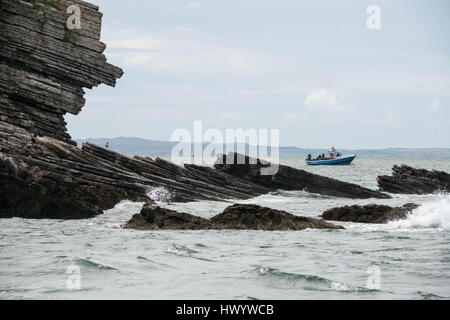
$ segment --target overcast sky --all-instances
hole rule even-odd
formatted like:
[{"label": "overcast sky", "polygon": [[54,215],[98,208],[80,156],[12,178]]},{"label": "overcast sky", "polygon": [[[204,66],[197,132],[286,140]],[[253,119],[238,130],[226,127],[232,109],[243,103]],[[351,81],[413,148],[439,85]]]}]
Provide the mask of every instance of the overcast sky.
[{"label": "overcast sky", "polygon": [[[157,140],[170,140],[172,132],[180,127],[193,131],[194,120],[202,120],[205,128],[280,129],[280,145],[304,147],[378,148],[391,147],[450,147],[450,1],[379,0],[329,1],[269,0],[134,0],[125,2],[117,0],[89,0],[99,6],[103,14],[102,40],[108,45],[105,54],[110,62],[123,68],[125,73],[114,89],[103,85],[86,92],[87,104],[78,116],[66,116],[70,134],[75,138],[131,136]],[[366,25],[368,6],[373,4],[381,8],[381,30],[369,30]]]}]

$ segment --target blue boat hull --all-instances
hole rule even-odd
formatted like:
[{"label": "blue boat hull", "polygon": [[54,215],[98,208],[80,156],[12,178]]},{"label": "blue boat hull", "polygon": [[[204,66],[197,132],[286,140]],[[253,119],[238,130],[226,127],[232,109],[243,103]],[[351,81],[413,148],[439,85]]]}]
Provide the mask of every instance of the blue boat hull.
[{"label": "blue boat hull", "polygon": [[306,164],[309,165],[350,165],[354,159],[355,159],[356,155],[351,155],[347,156],[343,156],[335,159],[321,160],[310,160],[312,161],[306,160]]}]

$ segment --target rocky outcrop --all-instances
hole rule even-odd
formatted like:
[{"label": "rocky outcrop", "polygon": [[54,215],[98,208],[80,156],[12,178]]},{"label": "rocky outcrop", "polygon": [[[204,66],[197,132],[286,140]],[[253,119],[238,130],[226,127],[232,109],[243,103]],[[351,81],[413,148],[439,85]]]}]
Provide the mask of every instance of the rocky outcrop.
[{"label": "rocky outcrop", "polygon": [[352,206],[347,206],[335,208],[328,210],[322,214],[322,218],[326,220],[351,222],[368,223],[377,223],[379,224],[397,220],[405,219],[410,212],[420,206],[410,203],[400,207],[393,208],[389,206],[372,204],[364,206],[360,206],[356,205]]},{"label": "rocky outcrop", "polygon": [[[108,63],[103,53],[106,45],[100,41],[101,21],[102,16],[97,6],[80,0],[1,0],[0,7],[0,217],[15,217],[73,219],[92,217],[112,207],[122,200],[148,201],[148,194],[158,187],[167,191],[168,200],[181,202],[204,200],[247,199],[279,189],[296,190],[306,189],[317,193],[354,198],[387,197],[382,193],[284,166],[280,166],[280,172],[272,177],[260,177],[258,173],[262,165],[254,167],[242,166],[216,166],[217,169],[192,165],[181,167],[159,158],[135,157],[131,158],[92,144],[86,143],[79,149],[66,131],[66,124],[63,117],[66,113],[78,114],[84,105],[84,88],[92,88],[102,83],[113,86],[123,73],[121,69]],[[77,5],[81,11],[81,29],[69,30],[66,23],[68,18],[66,11],[69,5]]]},{"label": "rocky outcrop", "polygon": [[416,169],[405,165],[400,166],[394,166],[392,170],[392,176],[381,176],[377,177],[377,180],[380,190],[385,192],[405,194],[430,194],[438,191],[449,192],[450,190],[450,174],[442,171],[435,171],[437,170],[430,171],[423,169]]},{"label": "rocky outcrop", "polygon": [[235,153],[230,153],[224,156],[213,166],[218,170],[234,176],[263,186],[272,190],[282,189],[283,190],[304,190],[313,193],[339,197],[365,199],[370,198],[390,198],[389,195],[353,184],[322,176],[305,171],[282,165],[278,165],[278,170],[275,174],[267,175],[263,175],[261,171],[266,168],[272,167],[271,163],[252,158]]},{"label": "rocky outcrop", "polygon": [[52,218],[69,219],[92,217],[113,206],[122,200],[145,201],[153,188],[166,188],[170,201],[182,202],[200,200],[247,199],[270,191],[265,188],[233,177],[209,168],[190,166],[183,168],[164,160],[138,157],[130,158],[101,147],[87,143],[80,149],[71,144],[48,137],[41,137],[32,135],[22,128],[2,122],[0,123],[0,217]]},{"label": "rocky outcrop", "polygon": [[221,213],[209,219],[207,219],[167,209],[149,203],[144,205],[140,213],[133,216],[129,222],[124,225],[124,228],[142,230],[232,230],[265,230],[269,231],[282,230],[301,230],[309,228],[316,229],[343,229],[343,227],[329,223],[319,219],[310,218],[292,215],[284,211],[276,210],[255,205],[236,204],[227,208]]},{"label": "rocky outcrop", "polygon": [[[0,4],[0,18],[2,22],[0,28],[0,120],[24,128],[31,133],[51,137],[74,144],[66,130],[66,124],[63,117],[65,113],[78,114],[85,103],[83,88],[91,88],[102,83],[113,86],[123,73],[121,69],[107,63],[104,54],[105,44],[100,41],[101,21],[102,15],[96,6],[86,2],[77,0],[57,0],[38,1],[2,0]],[[82,20],[81,29],[69,30],[67,26],[68,15],[66,11],[67,7],[74,4],[79,6]]]}]

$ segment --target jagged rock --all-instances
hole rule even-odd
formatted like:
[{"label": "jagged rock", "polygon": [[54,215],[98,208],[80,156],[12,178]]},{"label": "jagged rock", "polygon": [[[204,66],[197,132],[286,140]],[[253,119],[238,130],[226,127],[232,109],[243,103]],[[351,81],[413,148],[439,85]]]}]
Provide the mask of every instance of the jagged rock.
[{"label": "jagged rock", "polygon": [[[121,77],[123,73],[121,69],[107,63],[106,58],[102,53],[106,47],[100,40],[100,35],[102,14],[98,11],[98,7],[87,2],[76,0],[69,1],[59,0],[36,1],[2,0],[0,4],[0,105],[0,120],[19,126],[30,132],[42,136],[47,136],[75,144],[66,132],[66,124],[63,117],[65,113],[79,114],[85,102],[83,87],[91,88],[102,83],[114,86],[117,78]],[[81,12],[82,29],[77,30],[69,30],[66,25],[67,19],[66,7],[73,4],[79,5]]]},{"label": "jagged rock", "polygon": [[124,226],[124,228],[142,230],[212,230],[236,229],[241,230],[266,230],[270,231],[281,230],[302,230],[307,228],[318,229],[343,229],[343,227],[329,223],[319,219],[310,218],[292,215],[284,211],[277,210],[256,205],[235,204],[225,209],[222,213],[217,215],[210,219],[207,219],[159,207],[152,204],[146,203],[140,213],[133,216]]},{"label": "jagged rock", "polygon": [[263,186],[273,190],[281,189],[286,190],[304,190],[312,193],[340,197],[365,199],[368,198],[390,198],[389,195],[353,184],[322,176],[305,171],[282,165],[278,165],[278,171],[272,175],[261,175],[261,169],[270,167],[271,163],[252,158],[235,153],[229,153],[218,160],[214,166],[216,169],[226,173]]},{"label": "jagged rock", "polygon": [[393,208],[389,206],[372,204],[364,206],[355,205],[353,206],[347,206],[329,209],[322,214],[322,218],[326,220],[351,222],[368,223],[378,223],[376,224],[386,223],[390,221],[405,219],[410,212],[420,206],[416,204],[410,203],[405,205],[402,207],[397,207]]},{"label": "jagged rock", "polygon": [[[104,55],[105,44],[100,41],[101,21],[102,16],[97,6],[80,0],[1,0],[0,7],[0,217],[52,218],[69,219],[92,217],[113,206],[122,200],[146,201],[149,190],[153,188],[166,188],[171,201],[246,199],[270,192],[278,188],[292,190],[307,188],[311,192],[348,197],[385,197],[384,194],[346,183],[282,166],[280,173],[268,180],[257,177],[258,167],[252,173],[247,166],[238,167],[213,169],[194,165],[178,166],[165,160],[140,157],[130,158],[92,144],[86,143],[79,149],[66,131],[66,124],[63,117],[66,113],[78,114],[85,103],[83,88],[91,88],[102,83],[113,86],[123,73],[121,69],[108,63]],[[66,24],[68,16],[65,9],[74,3],[81,8],[81,30],[68,30]]]},{"label": "jagged rock", "polygon": [[382,191],[393,193],[412,194],[430,194],[437,191],[450,192],[450,174],[442,171],[435,171],[437,170],[430,171],[423,169],[416,169],[405,165],[400,166],[394,166],[392,170],[393,171],[392,176],[380,176],[376,178],[380,189]]},{"label": "jagged rock", "polygon": [[[240,180],[209,168],[191,166],[187,168],[179,167],[165,160],[136,157],[130,158],[101,147],[86,143],[81,150],[71,144],[48,137],[33,136],[24,129],[0,121],[0,213],[0,217],[53,218],[68,219],[90,217],[98,214],[125,199],[139,201],[146,200],[150,188],[165,187],[172,198],[166,200],[182,202],[200,200],[223,200],[231,198],[247,199],[269,191],[263,187]],[[229,187],[223,184],[229,181]]]}]

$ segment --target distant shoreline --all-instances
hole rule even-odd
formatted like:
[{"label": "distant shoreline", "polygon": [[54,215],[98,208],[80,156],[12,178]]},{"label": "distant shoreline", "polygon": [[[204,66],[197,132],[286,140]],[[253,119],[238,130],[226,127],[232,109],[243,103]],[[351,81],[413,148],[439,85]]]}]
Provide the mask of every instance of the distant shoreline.
[{"label": "distant shoreline", "polygon": [[[157,157],[169,157],[174,146],[178,144],[177,142],[151,140],[132,137],[120,137],[116,138],[97,138],[75,139],[79,146],[85,142],[90,142],[104,147],[107,141],[110,149],[125,155],[135,155]],[[386,148],[384,149],[338,149],[343,153],[356,153],[359,158],[414,158],[437,159],[450,159],[450,148]],[[286,146],[280,146],[280,157],[304,157],[308,154],[322,154],[327,149],[311,148],[302,148]],[[248,144],[245,149],[248,150]]]}]

